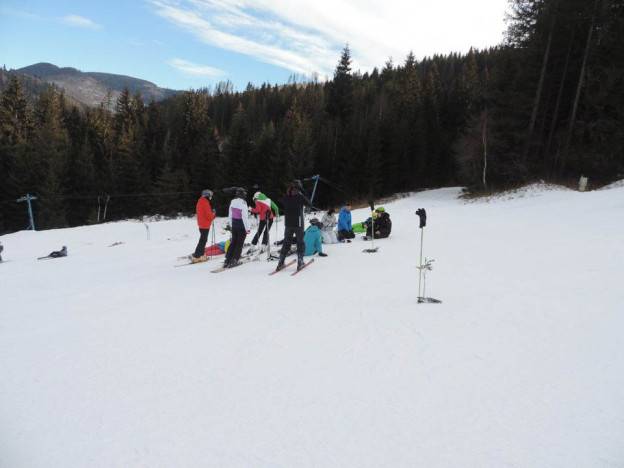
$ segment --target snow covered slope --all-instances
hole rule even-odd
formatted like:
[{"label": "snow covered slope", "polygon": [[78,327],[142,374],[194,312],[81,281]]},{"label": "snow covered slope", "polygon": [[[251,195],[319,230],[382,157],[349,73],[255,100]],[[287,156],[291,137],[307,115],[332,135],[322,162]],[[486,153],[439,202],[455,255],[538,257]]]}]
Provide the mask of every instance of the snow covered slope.
[{"label": "snow covered slope", "polygon": [[[392,238],[379,241],[379,254],[362,254],[366,242],[327,246],[328,255],[297,276],[267,274],[275,264],[253,263],[219,274],[210,274],[211,264],[173,268],[177,256],[191,252],[197,239],[194,219],[150,223],[151,241],[142,223],[122,222],[89,227],[2,236],[7,262],[0,267],[0,468],[64,467],[528,467],[624,467],[624,242],[624,187],[585,193],[534,187],[511,196],[467,203],[457,199],[458,188],[425,192],[385,205],[393,218]],[[414,210],[426,207],[430,220],[425,232],[425,254],[436,260],[428,279],[428,295],[444,300],[440,305],[417,305],[418,222]],[[69,258],[38,262],[33,259],[67,244]],[[354,222],[365,218],[362,210],[354,213]]]}]

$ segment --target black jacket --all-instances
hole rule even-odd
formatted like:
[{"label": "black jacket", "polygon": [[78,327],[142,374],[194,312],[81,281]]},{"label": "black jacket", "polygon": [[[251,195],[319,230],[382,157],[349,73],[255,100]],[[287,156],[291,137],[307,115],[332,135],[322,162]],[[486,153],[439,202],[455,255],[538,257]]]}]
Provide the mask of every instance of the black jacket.
[{"label": "black jacket", "polygon": [[[375,238],[385,238],[389,236],[391,232],[392,227],[392,223],[389,215],[387,212],[383,212],[374,221],[375,234]],[[365,222],[366,228],[366,236],[372,236],[372,226],[371,217]]]},{"label": "black jacket", "polygon": [[285,219],[285,226],[292,228],[304,228],[304,214],[303,210],[304,206],[311,204],[308,199],[300,193],[297,193],[293,195],[287,195],[280,200],[282,206]]}]

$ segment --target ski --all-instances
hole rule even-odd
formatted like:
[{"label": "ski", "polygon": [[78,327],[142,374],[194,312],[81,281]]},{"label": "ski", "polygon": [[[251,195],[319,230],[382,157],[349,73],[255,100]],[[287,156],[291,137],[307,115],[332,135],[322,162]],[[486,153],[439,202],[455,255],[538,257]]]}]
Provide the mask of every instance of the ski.
[{"label": "ski", "polygon": [[60,258],[65,258],[63,257],[57,257],[46,256],[42,257],[38,257],[37,260],[46,260]]},{"label": "ski", "polygon": [[296,260],[292,260],[285,264],[284,265],[282,269],[273,271],[268,274],[270,276],[280,272],[284,270],[288,267],[296,263]]},{"label": "ski", "polygon": [[207,260],[199,262],[193,262],[188,258],[191,256],[178,257],[179,260],[189,260],[185,263],[174,265],[174,267],[181,267],[185,266],[201,264],[209,262],[212,260],[218,258],[216,257],[218,256],[214,255],[212,257],[208,256]]},{"label": "ski", "polygon": [[293,276],[297,274],[309,265],[314,262],[314,259],[311,259],[311,260],[305,263],[304,263],[302,267],[297,269],[296,271],[291,274],[291,276]]},{"label": "ski", "polygon": [[173,266],[176,267],[181,267],[193,265],[197,265],[205,263],[206,263],[210,260],[204,260],[206,261],[196,262],[189,262],[181,264],[175,265]]},{"label": "ski", "polygon": [[436,303],[434,304],[442,303],[442,301],[434,298],[426,297],[418,297],[418,303]]},{"label": "ski", "polygon": [[257,260],[257,258],[253,257],[248,257],[244,258],[240,258],[242,259],[234,266],[230,267],[223,267],[223,266],[214,270],[211,270],[211,273],[218,273],[234,268],[238,267],[244,264],[252,262]]}]

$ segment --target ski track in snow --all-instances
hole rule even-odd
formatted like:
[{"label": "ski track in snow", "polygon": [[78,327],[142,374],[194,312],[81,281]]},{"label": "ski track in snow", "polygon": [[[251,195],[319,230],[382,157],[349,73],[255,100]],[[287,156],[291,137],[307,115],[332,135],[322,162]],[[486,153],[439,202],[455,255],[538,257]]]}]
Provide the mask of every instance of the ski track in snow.
[{"label": "ski track in snow", "polygon": [[[192,251],[198,236],[194,219],[150,222],[151,241],[141,221],[1,236],[7,262],[0,267],[0,468],[66,467],[528,467],[624,467],[624,297],[623,278],[624,186],[608,190],[583,193],[534,187],[521,197],[467,202],[457,199],[460,189],[427,190],[385,205],[394,221],[392,238],[378,241],[378,254],[361,253],[368,244],[359,239],[350,244],[325,246],[330,257],[319,258],[296,278],[284,273],[268,277],[276,263],[254,262],[219,275],[209,274],[215,263],[173,269],[177,257]],[[417,304],[418,219],[413,212],[421,206],[429,211],[423,253],[436,261],[427,278],[427,295],[444,300],[442,304]],[[34,259],[67,244],[69,257],[40,263]],[[366,218],[366,210],[356,210],[354,223]],[[224,239],[218,219],[217,239]]]}]

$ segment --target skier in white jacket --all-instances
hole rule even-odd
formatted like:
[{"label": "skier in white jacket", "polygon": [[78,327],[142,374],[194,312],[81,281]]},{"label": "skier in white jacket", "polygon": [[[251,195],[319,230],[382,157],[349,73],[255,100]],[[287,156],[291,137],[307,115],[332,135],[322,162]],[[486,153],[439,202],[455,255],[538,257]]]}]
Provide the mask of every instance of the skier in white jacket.
[{"label": "skier in white jacket", "polygon": [[331,244],[338,243],[337,235],[334,229],[336,227],[337,223],[335,215],[335,210],[331,207],[325,214],[321,220],[322,228],[322,234],[323,242],[327,244]]},{"label": "skier in white jacket", "polygon": [[224,267],[228,268],[238,265],[246,237],[250,232],[250,223],[248,215],[249,208],[245,200],[248,193],[242,188],[237,189],[235,198],[231,201],[229,209],[229,220],[231,228],[231,242],[226,254]]}]

